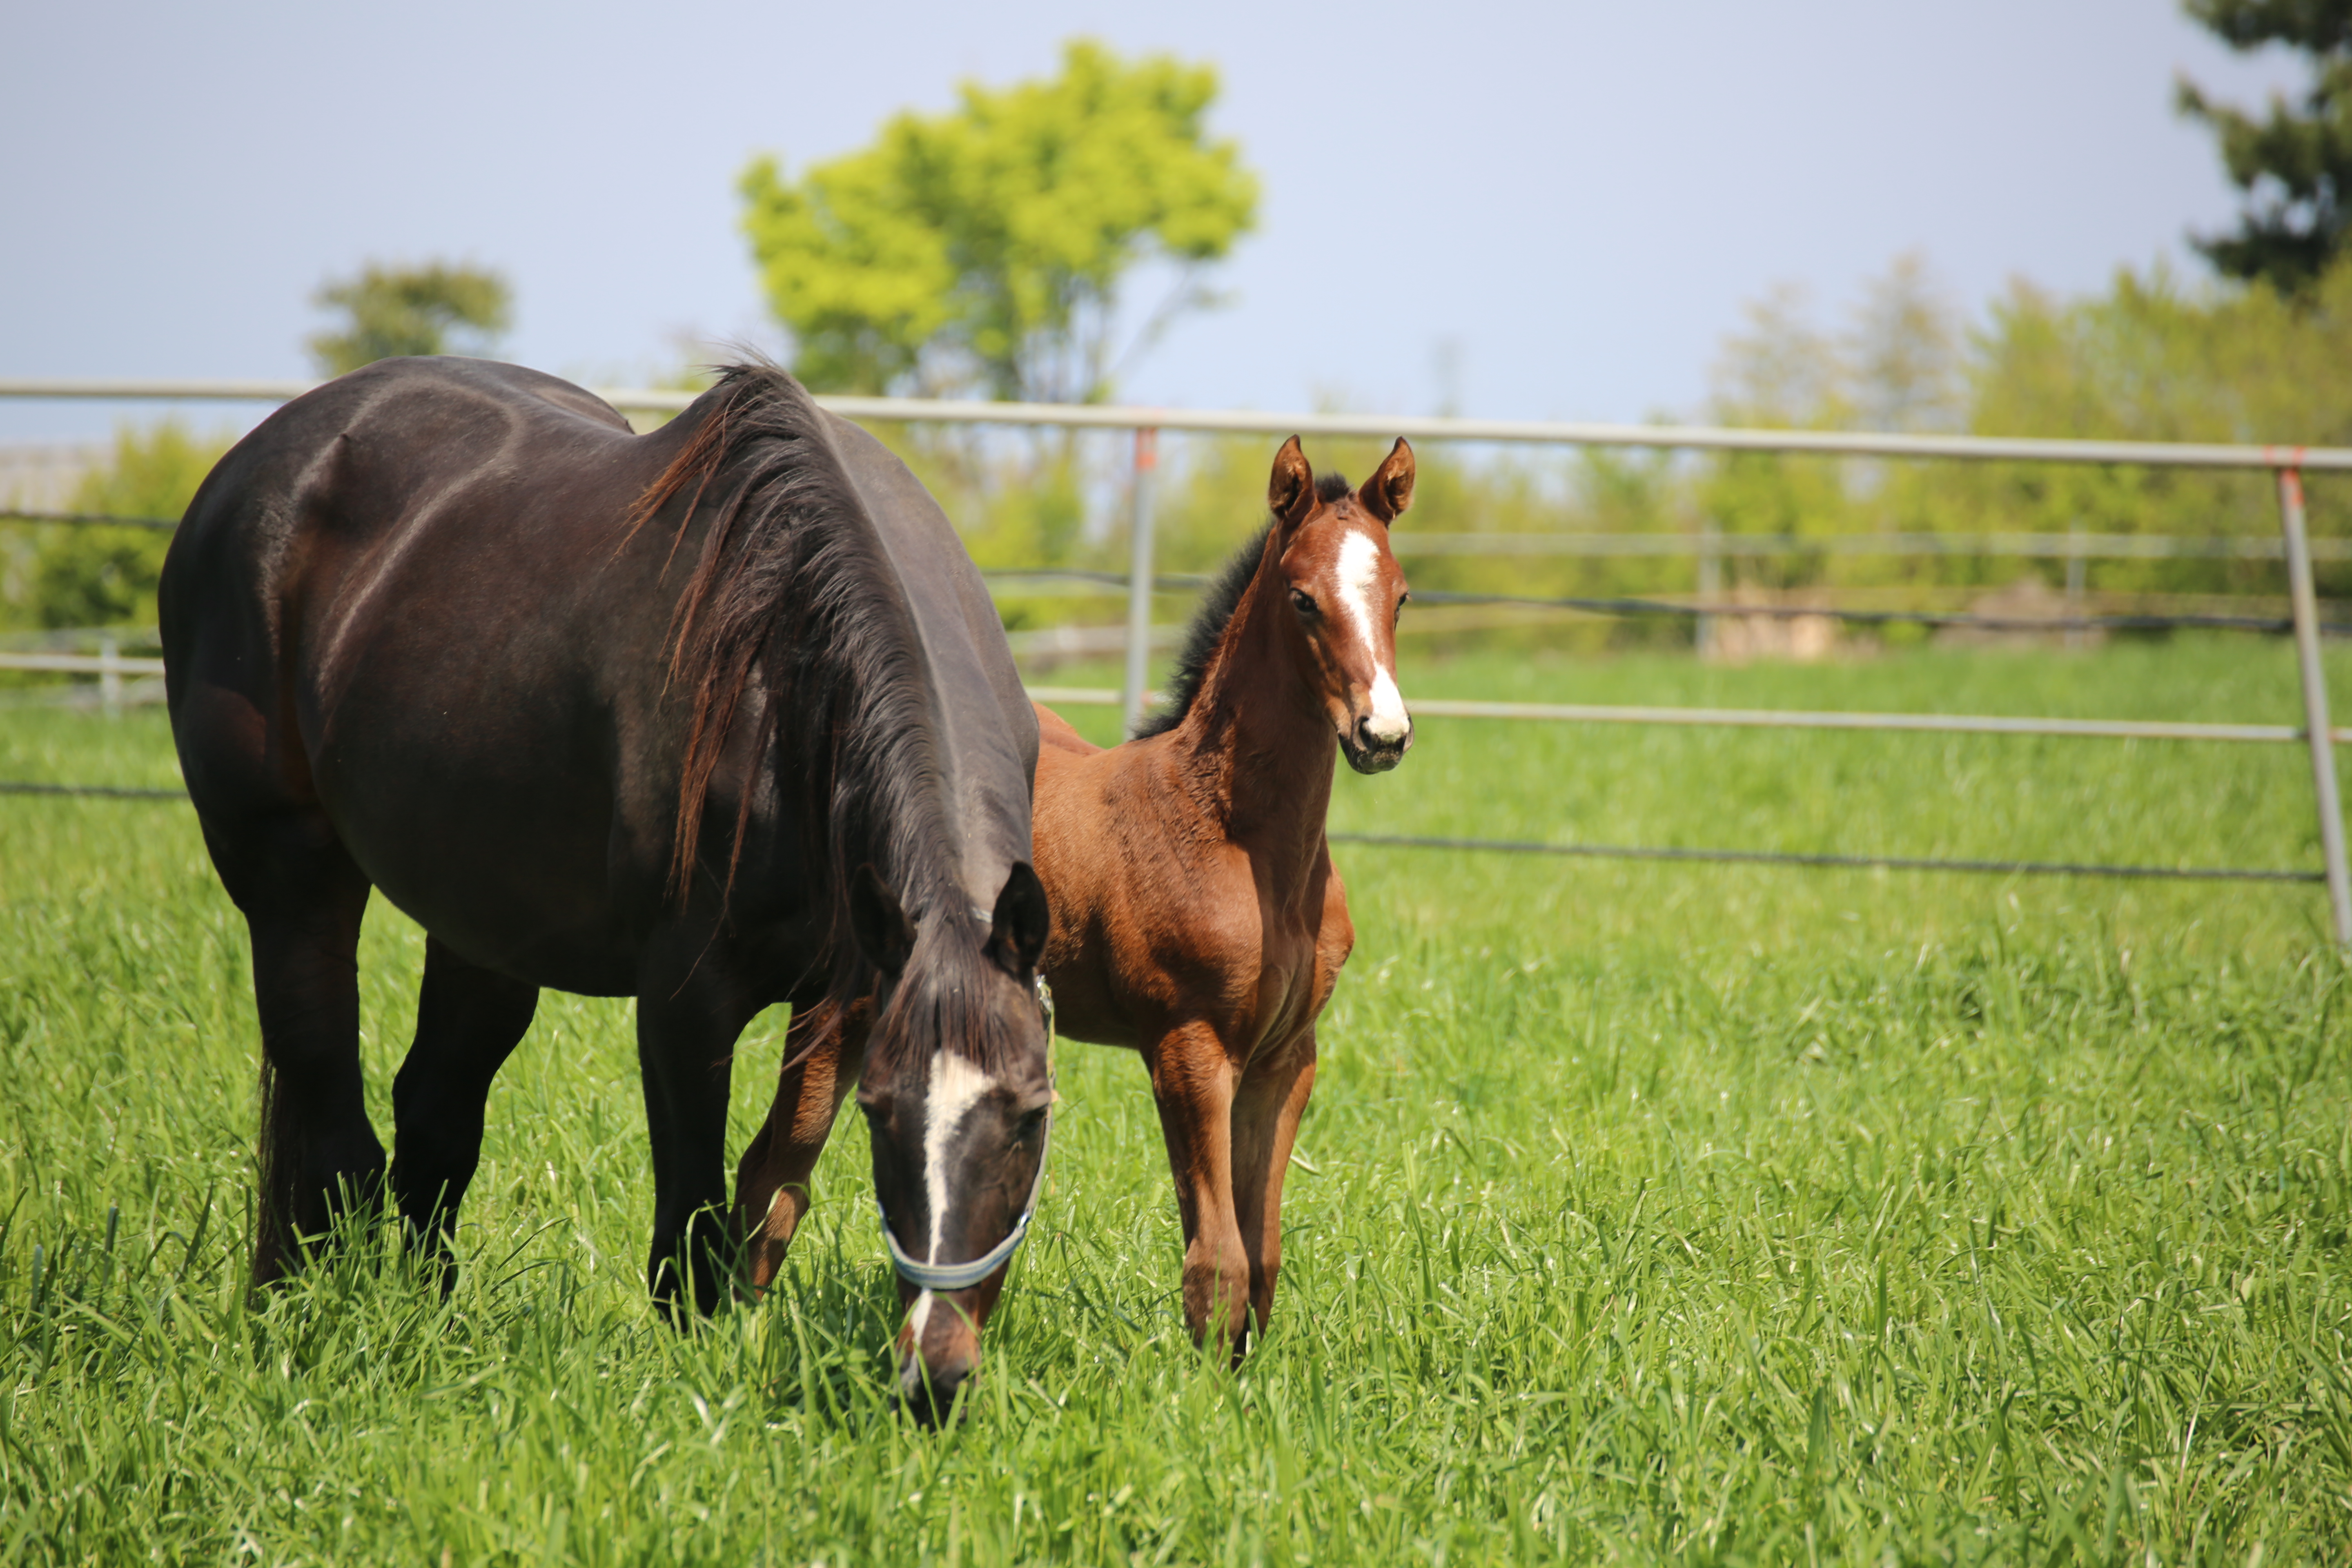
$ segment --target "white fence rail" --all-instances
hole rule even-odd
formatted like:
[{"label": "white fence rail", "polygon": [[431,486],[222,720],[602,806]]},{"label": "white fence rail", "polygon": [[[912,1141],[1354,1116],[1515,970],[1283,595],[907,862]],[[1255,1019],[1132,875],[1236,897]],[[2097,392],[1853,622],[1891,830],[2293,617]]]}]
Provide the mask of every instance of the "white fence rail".
[{"label": "white fence rail", "polygon": [[[2304,516],[2303,474],[2352,471],[2352,448],[2050,439],[1350,415],[1205,411],[1139,406],[1043,405],[830,395],[817,401],[844,417],[881,422],[984,424],[1132,431],[1134,437],[1126,673],[1117,699],[1130,724],[1145,708],[1152,583],[1152,480],[1158,433],[1164,430],[1339,437],[1874,458],[2262,471],[2274,475],[2282,532],[2273,554],[2286,565],[2305,721],[2304,726],[2144,725],[2124,721],[1927,715],[1764,714],[1737,710],[1581,708],[1570,705],[1421,703],[1420,711],[1479,717],[1654,723],[1730,723],[1845,729],[1912,729],[2164,740],[2304,741],[2308,747],[2333,931],[2338,944],[2352,945],[2352,886],[2331,745],[2340,735],[2330,721],[2319,652],[2320,626]],[[0,398],[286,402],[310,389],[308,382],[0,377]],[[698,395],[686,390],[597,389],[616,409],[676,413]],[[1044,701],[1102,700],[1112,694],[1043,687]],[[1675,548],[1708,558],[1707,535],[1685,536]],[[2084,535],[2069,535],[2063,555],[2082,559]],[[1788,552],[1811,547],[1811,542],[1790,542]]]}]

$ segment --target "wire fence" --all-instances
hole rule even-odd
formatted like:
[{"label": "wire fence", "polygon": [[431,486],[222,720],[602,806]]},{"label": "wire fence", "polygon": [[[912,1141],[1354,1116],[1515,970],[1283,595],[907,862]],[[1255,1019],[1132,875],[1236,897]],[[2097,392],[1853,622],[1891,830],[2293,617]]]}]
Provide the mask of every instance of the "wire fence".
[{"label": "wire fence", "polygon": [[[2219,629],[2284,635],[2294,631],[2293,616],[2186,613],[2007,616],[1962,611],[1862,609],[1826,605],[1786,605],[1669,600],[1633,596],[1549,596],[1454,590],[1416,590],[1414,603],[1430,605],[1509,605],[1617,617],[1656,616],[1694,620],[1729,616],[1756,619],[1826,620],[1852,626],[1904,626],[2003,632],[2162,632],[2184,629]],[[1594,551],[1590,553],[1706,553],[1706,536],[1495,536],[1472,534],[1402,536],[1391,544],[1400,555],[1437,540],[1444,546],[1423,552],[1455,555],[1538,552],[1528,550],[1487,551],[1488,542],[1646,541],[1674,546],[1633,552]],[[2140,546],[2114,558],[2221,557],[2280,559],[2275,543],[2221,537],[2111,536]],[[1077,568],[985,568],[982,575],[994,583],[1062,583],[1128,592],[1132,581],[1129,574]],[[0,520],[42,524],[121,527],[170,532],[179,525],[173,520],[110,514],[0,508]],[[1908,548],[1937,535],[1833,537],[1825,542],[1885,543],[1887,554],[2039,554],[2038,549],[1970,551],[1958,548]],[[1822,542],[1764,535],[1714,552],[1725,555],[1797,553],[1780,545]],[[1150,583],[1155,595],[1202,591],[1211,580],[1202,574],[1154,573]],[[2352,637],[2352,622],[2322,622],[2322,636]],[[2352,560],[2352,541],[2327,541],[2334,560]],[[2242,547],[2257,543],[2273,544],[2267,556]],[[2102,552],[2086,549],[2073,558],[2098,558]],[[1543,552],[1581,555],[1580,547]],[[2032,541],[2042,536],[1981,536]],[[10,665],[0,656],[0,668],[34,667]],[[1853,548],[1848,554],[1882,552]]]},{"label": "wire fence", "polygon": [[[2282,531],[2276,542],[2109,535],[1855,536],[1611,535],[1397,536],[1400,553],[1697,554],[1702,561],[1779,554],[2010,554],[2079,560],[2210,557],[2281,561],[2287,572],[2287,616],[2185,614],[2018,616],[1935,611],[1697,601],[1454,593],[1416,595],[1423,603],[1512,606],[1593,615],[1695,617],[1702,628],[1716,616],[2049,633],[2215,629],[2294,637],[2305,721],[2302,726],[2201,725],[1985,715],[1844,714],[1458,702],[1417,704],[1420,712],[1493,719],[1924,731],[2115,739],[2303,742],[2309,751],[2322,868],[2174,868],[1615,846],[1370,834],[1333,834],[1337,840],[1385,847],[1848,868],[2325,884],[2336,942],[2352,945],[2352,887],[2331,745],[2347,736],[2331,724],[2319,653],[2321,636],[2352,633],[2352,626],[2320,620],[2312,563],[2352,559],[2352,541],[2314,545],[2305,522],[2304,473],[2352,471],[2352,449],[1326,415],[831,396],[818,401],[845,417],[888,422],[1050,426],[1132,431],[1134,446],[1129,493],[1130,565],[1129,573],[997,573],[999,580],[1082,582],[1126,593],[1125,676],[1119,689],[1032,688],[1040,701],[1117,703],[1131,728],[1146,708],[1153,592],[1197,587],[1201,580],[1154,572],[1152,489],[1159,432],[1169,430],[1872,458],[2262,471],[2273,475]],[[0,378],[0,397],[289,401],[312,384]],[[616,409],[675,414],[693,402],[693,392],[616,388],[600,393]],[[5,793],[170,799],[173,793],[91,786],[0,784]],[[169,521],[52,512],[29,521],[169,529]],[[154,667],[104,649],[97,658],[101,681]],[[90,659],[89,655],[37,652],[9,658]]]},{"label": "wire fence", "polygon": [[[2089,863],[1970,859],[1607,845],[1334,831],[1326,834],[1329,841],[1378,847],[1507,853],[1569,858],[1665,862],[1801,867],[1814,868],[2223,882],[2322,884],[2326,874],[2320,871],[2234,868],[2179,868]],[[187,803],[184,790],[0,781],[0,795]]]}]

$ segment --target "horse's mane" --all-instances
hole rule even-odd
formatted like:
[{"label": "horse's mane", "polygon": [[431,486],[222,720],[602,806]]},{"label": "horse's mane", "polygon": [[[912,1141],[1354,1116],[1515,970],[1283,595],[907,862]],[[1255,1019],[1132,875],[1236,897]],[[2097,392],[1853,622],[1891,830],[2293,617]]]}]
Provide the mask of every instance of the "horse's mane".
[{"label": "horse's mane", "polygon": [[[674,560],[698,512],[707,517],[698,558],[673,616],[668,683],[690,701],[672,851],[671,894],[683,900],[695,879],[711,781],[748,700],[757,707],[754,756],[772,754],[782,712],[812,742],[772,774],[788,821],[799,821],[811,868],[828,888],[835,975],[845,980],[841,957],[856,952],[847,927],[847,888],[857,865],[871,861],[911,913],[961,914],[961,900],[929,884],[957,855],[948,823],[924,799],[938,800],[942,769],[919,637],[910,608],[827,433],[824,415],[799,383],[777,366],[757,361],[724,366],[717,384],[688,412],[700,426],[630,511],[629,536],[675,507]],[[744,787],[720,889],[722,901],[731,891],[759,781]]]},{"label": "horse's mane", "polygon": [[[1159,735],[1180,726],[1198,697],[1214,655],[1257,574],[1275,520],[1269,519],[1255,531],[1248,542],[1226,561],[1210,584],[1189,626],[1171,676],[1168,703],[1160,712],[1146,718],[1135,731],[1138,739]],[[1317,478],[1317,499],[1324,504],[1335,504],[1351,490],[1344,476],[1333,471]]]}]

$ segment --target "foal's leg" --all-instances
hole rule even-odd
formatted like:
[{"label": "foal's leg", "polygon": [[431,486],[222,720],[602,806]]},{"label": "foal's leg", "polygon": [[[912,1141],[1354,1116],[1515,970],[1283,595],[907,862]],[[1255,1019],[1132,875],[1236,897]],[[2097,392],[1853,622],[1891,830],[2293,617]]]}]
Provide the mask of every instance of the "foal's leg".
[{"label": "foal's leg", "polygon": [[297,810],[263,818],[205,819],[205,837],[224,882],[248,921],[263,1058],[253,1283],[265,1286],[299,1268],[304,1238],[321,1235],[347,1209],[365,1213],[380,1202],[384,1154],[365,1114],[358,1039],[357,942],[370,886],[320,812]]},{"label": "foal's leg", "polygon": [[1214,1338],[1227,1344],[1237,1365],[1246,1335],[1250,1265],[1235,1219],[1231,1159],[1234,1072],[1224,1045],[1208,1025],[1196,1022],[1178,1026],[1147,1049],[1147,1061],[1173,1173],[1185,1243],[1182,1293],[1186,1322],[1197,1343],[1206,1345]]},{"label": "foal's leg", "polygon": [[539,996],[536,986],[473,965],[428,935],[415,1041],[394,1081],[395,1149],[389,1185],[413,1243],[429,1251],[445,1295],[455,1282],[449,1245],[458,1207],[478,1163],[487,1096],[495,1075],[530,1026]]},{"label": "foal's leg", "polygon": [[827,1003],[794,1011],[788,1029],[776,1095],[767,1120],[746,1148],[738,1167],[733,1231],[745,1248],[741,1267],[754,1294],[764,1291],[774,1279],[797,1226],[812,1204],[809,1177],[824,1146],[843,1100],[856,1082],[862,1064],[867,1016],[862,1003],[845,1015]]},{"label": "foal's leg", "polygon": [[1280,1215],[1284,1181],[1301,1116],[1311,1094],[1318,1058],[1312,1028],[1249,1065],[1235,1093],[1233,1114],[1233,1160],[1235,1211],[1242,1245],[1250,1263],[1249,1292],[1255,1331],[1263,1334],[1269,1321],[1281,1258]]},{"label": "foal's leg", "polygon": [[678,1321],[680,1298],[690,1287],[692,1307],[707,1315],[721,1300],[728,1243],[723,1153],[733,1042],[757,1009],[730,995],[723,984],[700,980],[683,963],[689,976],[685,982],[649,974],[638,997],[637,1037],[655,1178],[655,1217],[647,1280],[653,1296],[673,1321]]}]

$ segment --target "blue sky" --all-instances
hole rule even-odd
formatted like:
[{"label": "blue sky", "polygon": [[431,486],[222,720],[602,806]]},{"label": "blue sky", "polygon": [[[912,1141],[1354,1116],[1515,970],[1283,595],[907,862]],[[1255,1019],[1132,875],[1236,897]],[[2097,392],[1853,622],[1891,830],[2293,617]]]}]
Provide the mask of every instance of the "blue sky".
[{"label": "blue sky", "polygon": [[[1805,284],[1832,320],[1860,280],[1913,247],[1971,309],[2019,274],[2065,293],[2100,289],[2116,267],[2184,256],[2183,229],[2224,222],[2233,204],[2207,137],[2170,110],[2176,70],[2242,99],[2294,79],[2287,60],[2232,57],[2159,0],[1985,0],[1965,6],[1813,0],[1660,6],[1195,4],[1134,8],[1021,0],[993,5],[509,5],[415,0],[402,5],[88,4],[11,6],[0,25],[11,82],[1,100],[0,374],[301,375],[316,284],[370,258],[466,258],[505,269],[519,291],[509,357],[586,380],[627,380],[677,361],[676,338],[768,332],[737,218],[734,176],[757,150],[801,163],[861,144],[898,107],[947,108],[960,78],[1003,81],[1049,71],[1069,35],[1214,62],[1225,86],[1215,119],[1265,179],[1262,224],[1217,279],[1234,302],[1181,324],[1129,380],[1133,398],[1194,405],[1428,411],[1442,398],[1448,353],[1461,411],[1491,416],[1630,418],[1700,410],[1717,343],[1748,300],[1781,280]],[[121,409],[0,404],[0,440],[103,433]]]}]

